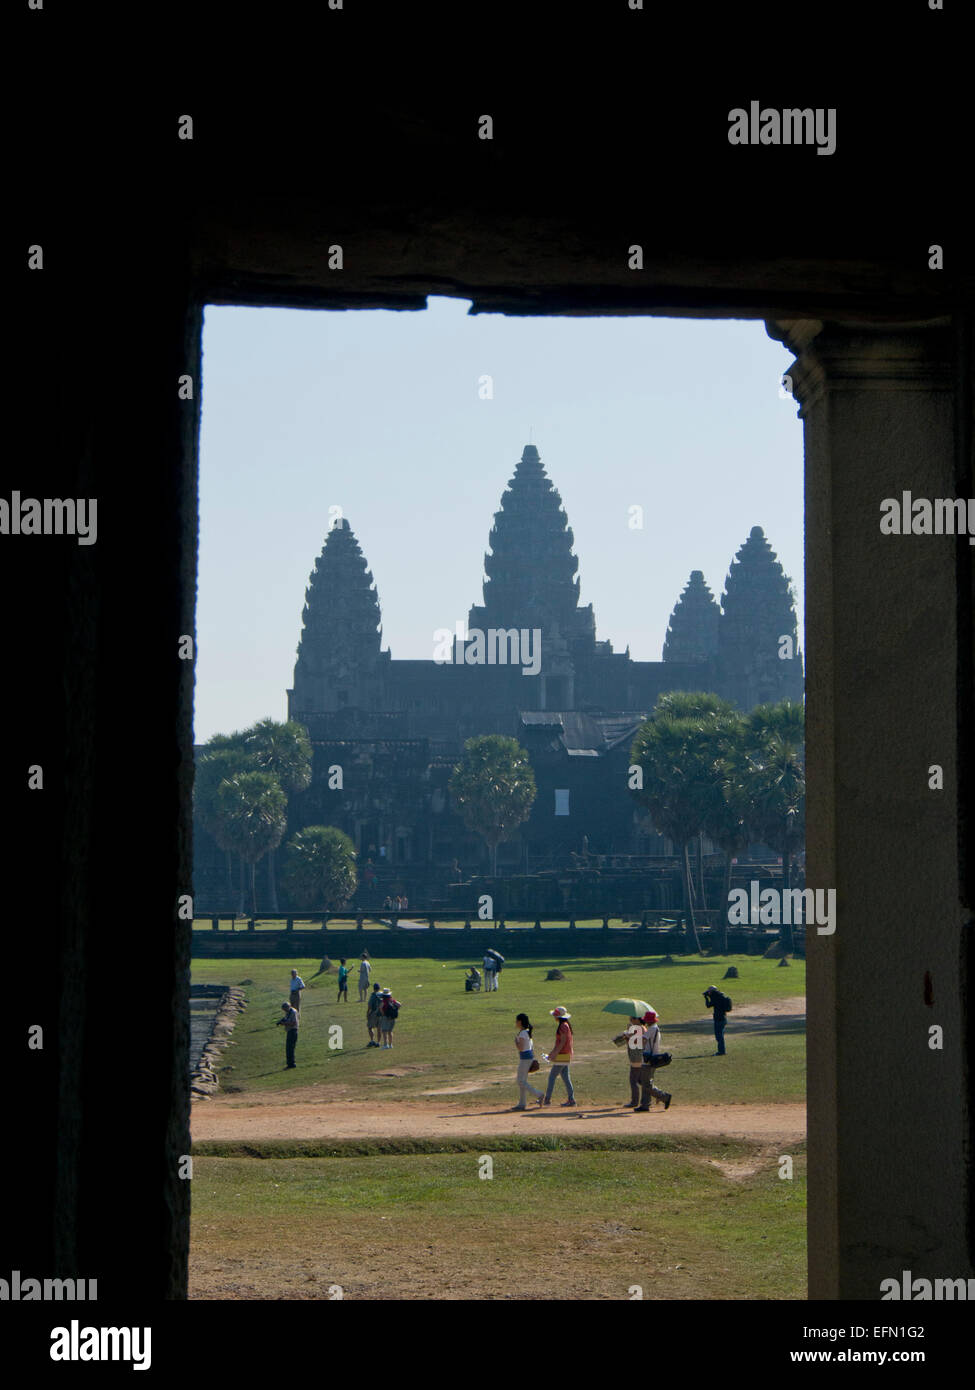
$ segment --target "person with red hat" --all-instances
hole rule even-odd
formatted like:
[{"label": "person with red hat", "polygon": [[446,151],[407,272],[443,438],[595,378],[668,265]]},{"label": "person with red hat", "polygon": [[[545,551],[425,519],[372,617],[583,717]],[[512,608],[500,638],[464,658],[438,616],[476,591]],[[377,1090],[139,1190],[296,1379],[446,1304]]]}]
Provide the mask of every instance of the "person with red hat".
[{"label": "person with red hat", "polygon": [[[649,1111],[651,1097],[664,1101],[664,1109],[668,1109],[672,1099],[672,1095],[657,1088],[653,1083],[655,1068],[652,1058],[661,1054],[658,1014],[651,1008],[642,1018],[643,1032],[643,1063],[639,1077],[641,1088],[640,1104],[633,1107],[635,1111]],[[633,1074],[631,1070],[631,1090],[635,1091],[633,1084]]]},{"label": "person with red hat", "polygon": [[550,1070],[543,1105],[549,1106],[557,1076],[561,1075],[567,1089],[567,1098],[562,1107],[572,1107],[576,1105],[569,1069],[573,1055],[573,1034],[569,1020],[571,1016],[563,1006],[557,1006],[550,1014],[558,1020],[555,1043],[549,1056]]},{"label": "person with red hat", "polygon": [[626,1044],[628,1054],[631,1100],[623,1104],[635,1111],[649,1111],[651,1095],[663,1100],[665,1109],[669,1107],[672,1096],[653,1087],[654,1066],[646,1059],[659,1051],[659,1030],[656,1011],[651,1009],[641,1017],[632,1016],[626,1031],[612,1040],[618,1046]]}]

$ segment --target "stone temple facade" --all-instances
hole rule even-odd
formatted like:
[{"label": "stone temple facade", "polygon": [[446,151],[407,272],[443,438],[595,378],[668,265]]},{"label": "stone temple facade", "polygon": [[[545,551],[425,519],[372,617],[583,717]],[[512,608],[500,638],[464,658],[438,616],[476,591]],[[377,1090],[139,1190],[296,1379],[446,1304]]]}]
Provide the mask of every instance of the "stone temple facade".
[{"label": "stone temple facade", "polygon": [[[782,698],[803,699],[803,672],[790,584],[759,526],[753,528],[732,563],[719,607],[698,570],[693,571],[672,613],[660,662],[637,662],[598,639],[592,605],[581,606],[573,535],[560,499],[533,444],[526,447],[500,502],[484,563],[483,602],[470,608],[467,634],[445,635],[439,660],[394,660],[382,646],[380,601],[366,560],[346,519],[329,531],[308,585],[293,687],[288,693],[288,715],[307,726],[316,754],[312,786],[293,799],[288,833],[306,823],[337,824],[355,839],[361,864],[430,871],[460,862],[465,874],[483,867],[486,850],[451,810],[447,782],[467,738],[484,733],[512,734],[529,751],[538,785],[537,803],[517,842],[499,848],[499,865],[511,872],[558,866],[586,844],[591,853],[644,854],[663,849],[646,831],[625,788],[632,738],[662,692],[675,689],[713,690],[745,709]],[[534,661],[538,675],[521,674]]]}]

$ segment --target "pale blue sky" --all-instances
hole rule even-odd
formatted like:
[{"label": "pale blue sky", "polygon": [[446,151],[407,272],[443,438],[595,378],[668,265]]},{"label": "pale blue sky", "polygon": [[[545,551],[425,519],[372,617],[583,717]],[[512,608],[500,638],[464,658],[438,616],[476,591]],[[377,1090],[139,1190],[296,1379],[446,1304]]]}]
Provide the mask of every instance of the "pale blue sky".
[{"label": "pale blue sky", "polygon": [[[395,658],[431,658],[435,628],[453,627],[481,597],[483,561],[494,513],[531,433],[546,469],[562,497],[575,538],[583,603],[594,604],[597,635],[640,660],[660,660],[669,615],[692,569],[701,569],[718,601],[733,556],[754,524],[761,525],[798,592],[802,627],[802,429],[792,400],[780,398],[780,380],[792,357],[755,321],[631,318],[523,318],[467,314],[467,301],[434,298],[425,312],[360,311],[327,312],[211,307],[205,312],[200,479],[200,549],[195,724],[197,742],[266,717],[285,719],[307,582],[328,530],[330,505],[342,507],[378,583],[384,642]],[[493,399],[479,399],[478,382],[486,374],[493,378]],[[631,505],[644,507],[642,531],[628,526]]]}]

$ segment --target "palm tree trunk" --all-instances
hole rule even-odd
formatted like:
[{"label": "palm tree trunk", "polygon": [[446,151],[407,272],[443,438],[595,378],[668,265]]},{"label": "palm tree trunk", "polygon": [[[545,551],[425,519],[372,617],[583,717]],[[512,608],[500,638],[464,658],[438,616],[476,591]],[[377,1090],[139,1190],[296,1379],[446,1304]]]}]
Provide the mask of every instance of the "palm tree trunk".
[{"label": "palm tree trunk", "polygon": [[268,869],[270,904],[270,911],[276,915],[279,911],[276,887],[275,860],[275,851],[272,849],[268,851]]},{"label": "palm tree trunk", "polygon": [[257,915],[256,880],[256,860],[252,860],[250,865],[251,873],[251,882],[252,914],[255,919]]},{"label": "palm tree trunk", "polygon": [[[792,855],[790,848],[784,848],[783,853],[783,870],[784,890],[791,889],[791,877]],[[794,928],[791,916],[791,901],[788,927],[791,953],[795,955],[795,947]]]},{"label": "palm tree trunk", "polygon": [[238,915],[245,916],[245,896],[246,892],[245,881],[245,866],[243,858],[239,857],[239,884],[238,907],[237,909]]},{"label": "palm tree trunk", "polygon": [[685,902],[687,907],[690,930],[688,937],[688,945],[693,942],[699,955],[703,954],[698,936],[694,909],[693,894],[693,887],[687,843],[685,841],[682,846],[682,856],[684,871]]},{"label": "palm tree trunk", "polygon": [[728,916],[732,867],[732,855],[730,849],[725,849],[724,884],[722,902],[722,951],[725,956],[728,952]]},{"label": "palm tree trunk", "polygon": [[700,894],[702,906],[706,912],[708,909],[706,891],[706,887],[704,877],[703,854],[703,832],[699,832],[697,838],[697,849],[698,875],[700,887]]},{"label": "palm tree trunk", "polygon": [[234,890],[232,868],[232,856],[230,848],[226,849],[226,864],[228,879],[228,905],[233,899]]},{"label": "palm tree trunk", "polygon": [[497,878],[497,854],[498,844],[496,842],[490,845],[491,857],[491,866],[492,878]]}]

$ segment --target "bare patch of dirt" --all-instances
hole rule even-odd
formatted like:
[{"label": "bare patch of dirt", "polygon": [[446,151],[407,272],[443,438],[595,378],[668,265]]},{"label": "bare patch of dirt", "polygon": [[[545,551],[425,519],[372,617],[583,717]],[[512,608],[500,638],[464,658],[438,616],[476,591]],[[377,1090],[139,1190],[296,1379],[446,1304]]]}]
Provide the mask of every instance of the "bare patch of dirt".
[{"label": "bare patch of dirt", "polygon": [[483,1089],[483,1082],[480,1081],[476,1082],[441,1088],[420,1093],[425,1096],[449,1095],[469,1093]]},{"label": "bare patch of dirt", "polygon": [[709,1166],[719,1169],[724,1176],[734,1181],[742,1181],[758,1172],[760,1165],[753,1161],[740,1162],[738,1163],[713,1159],[708,1161]]},{"label": "bare patch of dirt", "polygon": [[742,1182],[753,1176],[769,1163],[775,1162],[778,1156],[779,1146],[765,1145],[758,1153],[744,1160],[730,1160],[710,1159],[706,1160],[707,1166],[717,1168],[725,1177],[734,1182]]},{"label": "bare patch of dirt", "polygon": [[398,1067],[391,1067],[371,1074],[365,1079],[384,1078],[394,1078],[401,1077],[430,1070],[432,1064],[405,1064]]},{"label": "bare patch of dirt", "polygon": [[765,1002],[745,1005],[740,1011],[735,1007],[728,1016],[729,1021],[741,1017],[767,1017],[781,1015],[805,1015],[806,1009],[806,1001],[804,996],[794,996],[792,997],[780,998]]}]

